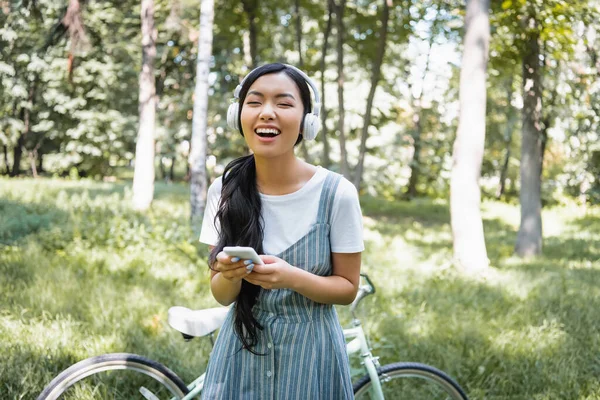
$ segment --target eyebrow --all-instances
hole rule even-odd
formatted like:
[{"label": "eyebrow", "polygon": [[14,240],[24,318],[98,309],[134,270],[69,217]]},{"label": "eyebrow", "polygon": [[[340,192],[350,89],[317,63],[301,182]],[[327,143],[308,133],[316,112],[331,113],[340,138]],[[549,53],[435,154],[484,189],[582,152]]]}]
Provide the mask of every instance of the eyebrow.
[{"label": "eyebrow", "polygon": [[[290,99],[296,100],[294,96],[290,93],[280,93],[275,96],[275,98],[292,98]],[[247,96],[252,95],[256,95],[264,98],[265,97],[264,94],[255,90],[252,90],[247,93]]]}]

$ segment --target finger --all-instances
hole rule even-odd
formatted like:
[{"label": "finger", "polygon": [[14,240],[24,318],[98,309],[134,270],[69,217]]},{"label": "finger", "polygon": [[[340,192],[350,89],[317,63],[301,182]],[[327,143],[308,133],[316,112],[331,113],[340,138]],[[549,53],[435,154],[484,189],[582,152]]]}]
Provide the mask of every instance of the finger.
[{"label": "finger", "polygon": [[224,277],[229,280],[239,280],[245,278],[249,273],[245,268],[237,267],[239,268],[223,271],[221,272]]},{"label": "finger", "polygon": [[256,264],[255,266],[254,264],[253,272],[260,274],[270,274],[275,272],[276,271],[276,267],[271,265],[264,265]]},{"label": "finger", "polygon": [[244,279],[251,283],[255,285],[260,285],[266,283],[267,283],[260,275],[253,272],[245,275]]},{"label": "finger", "polygon": [[240,261],[241,260],[237,257],[231,257],[224,252],[222,250],[219,254],[218,252],[217,259],[218,261],[224,264],[230,264],[235,263]]}]

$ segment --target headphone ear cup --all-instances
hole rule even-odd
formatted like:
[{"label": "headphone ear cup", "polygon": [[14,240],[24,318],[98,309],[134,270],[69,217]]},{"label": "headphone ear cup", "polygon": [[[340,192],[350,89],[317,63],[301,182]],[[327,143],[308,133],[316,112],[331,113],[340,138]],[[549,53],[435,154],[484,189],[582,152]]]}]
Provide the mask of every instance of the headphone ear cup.
[{"label": "headphone ear cup", "polygon": [[235,102],[231,104],[230,105],[227,112],[227,123],[228,127],[232,130],[239,130],[239,125],[238,121],[239,115],[239,102]]},{"label": "headphone ear cup", "polygon": [[306,114],[304,121],[303,130],[302,134],[305,140],[314,140],[319,132],[321,126],[321,122],[318,116],[311,113]]}]

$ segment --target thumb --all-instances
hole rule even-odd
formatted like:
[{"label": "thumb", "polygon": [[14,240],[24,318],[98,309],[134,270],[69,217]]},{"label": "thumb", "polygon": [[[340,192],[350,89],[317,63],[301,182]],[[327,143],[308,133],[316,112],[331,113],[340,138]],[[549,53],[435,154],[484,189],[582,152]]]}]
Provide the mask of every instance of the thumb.
[{"label": "thumb", "polygon": [[265,264],[271,264],[279,262],[280,260],[279,258],[271,255],[260,255],[260,257]]}]

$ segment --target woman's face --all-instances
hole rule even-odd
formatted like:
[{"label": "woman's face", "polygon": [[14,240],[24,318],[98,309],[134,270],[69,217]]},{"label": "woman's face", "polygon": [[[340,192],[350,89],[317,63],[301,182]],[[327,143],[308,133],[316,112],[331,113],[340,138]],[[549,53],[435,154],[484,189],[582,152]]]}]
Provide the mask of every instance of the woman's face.
[{"label": "woman's face", "polygon": [[242,105],[241,116],[241,124],[246,142],[256,156],[270,158],[284,155],[293,154],[293,149],[299,135],[304,113],[304,109],[299,90],[294,81],[284,72],[262,75],[251,85]]}]

